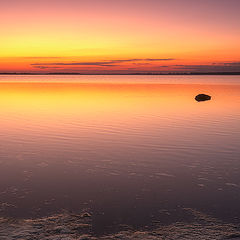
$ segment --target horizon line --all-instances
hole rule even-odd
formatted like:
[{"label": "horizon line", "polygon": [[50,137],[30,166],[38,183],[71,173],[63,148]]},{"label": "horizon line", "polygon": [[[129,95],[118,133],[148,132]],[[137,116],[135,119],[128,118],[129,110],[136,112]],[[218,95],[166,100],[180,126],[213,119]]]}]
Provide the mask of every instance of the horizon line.
[{"label": "horizon line", "polygon": [[23,73],[15,72],[0,72],[0,75],[240,75],[240,72],[177,72],[159,73],[150,72],[136,73],[138,72],[132,73],[85,73],[67,72],[50,72],[46,73],[32,72],[21,72]]}]

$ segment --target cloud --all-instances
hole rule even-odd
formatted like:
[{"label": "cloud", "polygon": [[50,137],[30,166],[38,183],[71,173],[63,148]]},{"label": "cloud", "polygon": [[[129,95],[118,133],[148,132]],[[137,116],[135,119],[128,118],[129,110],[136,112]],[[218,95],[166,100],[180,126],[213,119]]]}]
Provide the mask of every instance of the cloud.
[{"label": "cloud", "polygon": [[226,65],[224,66],[240,66],[240,62],[226,62],[222,64]]},{"label": "cloud", "polygon": [[42,69],[59,69],[62,67],[52,66],[54,67],[48,66],[35,66],[35,68]]},{"label": "cloud", "polygon": [[[35,63],[31,64],[32,67],[40,69],[47,69],[51,70],[56,69],[67,71],[67,69],[71,68],[70,71],[89,71],[89,68],[86,66],[93,67],[99,67],[97,71],[103,70],[108,72],[115,71],[115,70],[121,72],[127,71],[131,71],[142,72],[140,71],[149,72],[193,72],[191,73],[198,72],[210,72],[240,72],[240,61],[219,62],[215,62],[208,64],[200,64],[192,65],[180,64],[176,65],[172,64],[168,65],[167,62],[177,60],[173,58],[132,58],[130,59],[117,59],[100,61],[90,62],[65,62]],[[118,70],[112,67],[118,67],[121,66]],[[165,63],[163,64],[159,63]]]},{"label": "cloud", "polygon": [[175,65],[173,66],[175,70],[181,70],[195,72],[240,72],[240,62],[236,61],[237,62],[228,62],[216,63],[201,65]]},{"label": "cloud", "polygon": [[36,63],[30,64],[35,67],[40,66],[96,66],[109,67],[118,66],[122,64],[120,63],[128,63],[133,62],[131,63],[142,62],[149,62],[147,63],[162,61],[172,61],[176,59],[170,58],[154,59],[150,58],[146,58],[144,59],[119,59],[102,61],[90,62],[64,62],[46,63]]}]

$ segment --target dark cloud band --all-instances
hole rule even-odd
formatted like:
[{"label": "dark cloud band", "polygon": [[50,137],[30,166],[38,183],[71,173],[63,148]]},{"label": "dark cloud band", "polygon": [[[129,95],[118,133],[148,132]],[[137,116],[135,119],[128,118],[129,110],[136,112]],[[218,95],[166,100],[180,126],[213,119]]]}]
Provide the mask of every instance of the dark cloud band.
[{"label": "dark cloud band", "polygon": [[121,59],[104,61],[90,62],[64,62],[46,63],[34,63],[30,65],[35,66],[57,66],[99,66],[110,67],[117,66],[122,63],[137,62],[149,62],[168,61],[172,61],[176,59],[171,58],[155,59],[149,58],[145,58],[147,59]]}]

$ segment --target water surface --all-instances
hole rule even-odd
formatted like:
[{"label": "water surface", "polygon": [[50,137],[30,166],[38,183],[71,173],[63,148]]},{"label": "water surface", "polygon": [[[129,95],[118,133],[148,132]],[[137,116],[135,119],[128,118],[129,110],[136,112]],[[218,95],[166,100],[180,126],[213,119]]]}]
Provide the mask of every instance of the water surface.
[{"label": "water surface", "polygon": [[[66,212],[78,214],[86,210],[92,215],[92,231],[97,234],[118,231],[119,226],[126,225],[135,229],[159,223],[164,226],[178,222],[183,223],[191,223],[193,218],[186,209],[209,215],[213,218],[228,224],[239,224],[240,212],[240,80],[240,76],[56,76],[0,76],[0,190],[0,216],[5,218],[26,219],[36,219]],[[200,93],[212,95],[212,101],[198,103],[193,98]]]}]

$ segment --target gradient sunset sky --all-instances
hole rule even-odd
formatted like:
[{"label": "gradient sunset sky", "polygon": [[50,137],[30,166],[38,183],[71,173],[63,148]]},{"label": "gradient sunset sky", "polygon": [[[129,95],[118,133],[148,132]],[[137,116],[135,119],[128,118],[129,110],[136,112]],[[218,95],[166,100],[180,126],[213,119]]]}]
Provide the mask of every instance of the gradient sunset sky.
[{"label": "gradient sunset sky", "polygon": [[3,0],[0,4],[0,72],[33,72],[38,73],[59,72],[94,73],[124,73],[169,72],[240,72],[240,0],[115,0]]}]

